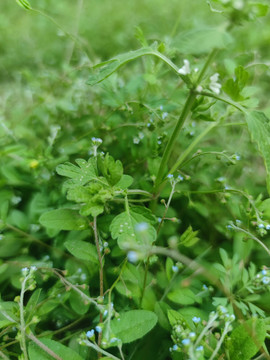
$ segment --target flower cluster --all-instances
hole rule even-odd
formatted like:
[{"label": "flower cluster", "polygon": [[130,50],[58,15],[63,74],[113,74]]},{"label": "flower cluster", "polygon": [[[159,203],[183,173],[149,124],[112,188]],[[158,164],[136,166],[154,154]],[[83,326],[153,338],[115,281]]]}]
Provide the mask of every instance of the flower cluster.
[{"label": "flower cluster", "polygon": [[213,334],[213,329],[217,327],[221,328],[221,324],[223,324],[221,332],[222,334],[219,339],[216,345],[216,353],[224,340],[226,334],[232,330],[231,323],[235,320],[235,316],[232,314],[230,314],[227,308],[223,306],[218,306],[216,310],[210,313],[208,321],[202,321],[200,317],[196,316],[192,317],[193,326],[189,327],[185,321],[177,320],[175,325],[173,326],[172,337],[174,344],[170,349],[171,352],[176,352],[185,353],[191,358],[200,360],[205,358],[203,356],[204,352],[204,348],[203,344],[208,341]]},{"label": "flower cluster", "polygon": [[260,288],[261,287],[265,288],[266,287],[270,287],[270,269],[264,268],[258,273],[257,273],[255,278],[253,281],[254,284],[256,288]]}]

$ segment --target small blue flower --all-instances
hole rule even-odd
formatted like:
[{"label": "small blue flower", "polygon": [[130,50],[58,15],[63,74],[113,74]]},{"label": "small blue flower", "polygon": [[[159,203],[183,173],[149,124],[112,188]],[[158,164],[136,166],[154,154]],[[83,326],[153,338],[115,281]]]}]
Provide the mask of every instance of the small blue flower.
[{"label": "small blue flower", "polygon": [[183,339],[182,342],[183,345],[186,346],[190,344],[191,343],[190,339]]},{"label": "small blue flower", "polygon": [[98,333],[101,333],[102,332],[102,328],[100,326],[96,326],[95,329]]},{"label": "small blue flower", "polygon": [[118,341],[118,338],[114,337],[110,339],[110,343],[114,343]]},{"label": "small blue flower", "polygon": [[173,174],[168,174],[167,177],[168,179],[172,179],[174,177]]},{"label": "small blue flower", "polygon": [[167,118],[166,117],[169,115],[167,114],[169,113],[165,112],[163,113],[162,114],[162,118],[163,120]]},{"label": "small blue flower", "polygon": [[264,284],[266,285],[270,283],[270,278],[265,276],[262,278],[263,285]]},{"label": "small blue flower", "polygon": [[105,318],[107,316],[108,312],[108,310],[105,310],[103,314]]},{"label": "small blue flower", "polygon": [[196,324],[200,323],[201,319],[202,318],[194,316],[192,319],[192,321]]},{"label": "small blue flower", "polygon": [[173,265],[172,267],[172,271],[175,273],[177,273],[179,269],[177,265]]},{"label": "small blue flower", "polygon": [[162,220],[162,218],[161,217],[157,217],[159,218],[157,219],[160,224]]},{"label": "small blue flower", "polygon": [[194,332],[190,332],[189,335],[190,338],[193,339],[196,337],[196,333]]},{"label": "small blue flower", "polygon": [[207,286],[208,285],[203,284],[203,287],[202,285],[203,290],[207,291],[208,290],[209,290]]},{"label": "small blue flower", "polygon": [[200,347],[199,345],[196,349],[196,351],[203,351],[204,349],[202,345]]},{"label": "small blue flower", "polygon": [[177,179],[180,181],[183,181],[184,180],[183,176],[179,175],[178,175]]},{"label": "small blue flower", "polygon": [[270,230],[270,225],[268,223],[266,226],[266,230]]},{"label": "small blue flower", "polygon": [[267,272],[264,268],[261,272],[262,275],[266,275],[267,273]]},{"label": "small blue flower", "polygon": [[89,331],[87,331],[86,335],[90,340],[94,335],[94,330],[92,329]]},{"label": "small blue flower", "polygon": [[129,251],[127,255],[127,258],[129,262],[133,263],[137,262],[139,258],[137,252],[133,251]]},{"label": "small blue flower", "polygon": [[174,344],[176,345],[173,345],[172,349],[173,351],[177,351],[178,349],[178,345]]},{"label": "small blue flower", "polygon": [[233,229],[232,224],[231,226],[230,224],[226,226],[228,230],[232,230]]},{"label": "small blue flower", "polygon": [[261,229],[263,229],[265,227],[264,224],[260,223],[259,225],[258,223],[258,228]]}]

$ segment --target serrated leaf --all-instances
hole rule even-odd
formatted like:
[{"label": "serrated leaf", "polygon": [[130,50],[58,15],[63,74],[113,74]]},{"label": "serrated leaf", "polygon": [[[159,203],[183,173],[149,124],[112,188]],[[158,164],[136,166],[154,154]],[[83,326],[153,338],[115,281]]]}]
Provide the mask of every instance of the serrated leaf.
[{"label": "serrated leaf", "polygon": [[199,54],[206,53],[210,52],[213,48],[224,48],[228,46],[228,44],[232,42],[232,38],[224,29],[213,27],[204,27],[200,28],[197,28],[193,30],[181,33],[174,39],[173,44],[182,54]]},{"label": "serrated leaf", "polygon": [[[44,338],[40,339],[39,340],[63,360],[83,360],[81,356],[73,350],[70,348],[65,346],[60,343],[50,339]],[[52,356],[47,353],[36,344],[34,342],[30,342],[28,347],[29,357],[30,360],[50,360],[54,359]]]},{"label": "serrated leaf", "polygon": [[253,318],[248,320],[244,323],[235,328],[231,334],[228,342],[227,343],[227,347],[229,351],[230,358],[236,360],[248,360],[252,358],[258,351],[262,345],[266,336],[266,330],[264,320],[256,318]]},{"label": "serrated leaf", "polygon": [[97,158],[97,162],[98,168],[102,174],[107,180],[110,185],[114,185],[119,182],[123,174],[123,168],[122,163],[118,160],[115,161],[112,156],[111,156],[107,153],[105,157],[104,158],[100,156]]},{"label": "serrated leaf", "polygon": [[80,210],[80,214],[84,216],[92,215],[93,217],[103,213],[104,209],[104,204],[113,197],[110,189],[104,188],[102,184],[96,183],[91,183],[86,186],[75,186],[69,189],[67,195],[67,199],[79,203],[83,203],[83,204]]},{"label": "serrated leaf", "polygon": [[270,125],[269,120],[263,112],[253,111],[246,114],[246,120],[248,127],[249,132],[251,136],[252,141],[256,143],[260,152],[263,157],[266,169],[267,175],[267,187],[269,195],[270,193]]},{"label": "serrated leaf", "polygon": [[56,171],[59,175],[68,177],[71,180],[66,181],[66,187],[68,188],[77,185],[84,185],[91,181],[92,180],[96,180],[97,178],[97,174],[95,166],[95,158],[91,158],[87,161],[83,159],[75,159],[76,163],[80,166],[77,166],[71,163],[67,162],[63,164],[61,164],[56,167]]},{"label": "serrated leaf", "polygon": [[178,73],[178,67],[174,64],[165,56],[156,50],[150,47],[146,47],[137,50],[122,54],[118,55],[117,57],[107,61],[99,64],[93,67],[93,70],[98,69],[97,72],[93,72],[88,79],[87,84],[94,85],[102,81],[107,78],[116,71],[122,66],[131,61],[143,56],[150,55],[157,56],[170,66],[174,71]]},{"label": "serrated leaf", "polygon": [[127,189],[133,182],[133,178],[131,176],[123,174],[121,178],[115,185],[116,188],[119,188],[123,190]]},{"label": "serrated leaf", "polygon": [[132,245],[151,245],[155,241],[156,237],[156,231],[154,227],[150,224],[147,218],[142,215],[131,210],[129,210],[122,213],[115,217],[110,226],[111,235],[113,239],[117,239],[118,245],[121,249],[127,249],[128,247],[132,247]]},{"label": "serrated leaf", "polygon": [[243,66],[238,66],[235,70],[235,77],[233,78],[228,79],[222,87],[223,91],[227,93],[234,101],[239,101],[244,100],[245,97],[241,95],[242,90],[243,90],[247,83],[249,78],[249,73],[245,70]]},{"label": "serrated leaf", "polygon": [[70,253],[77,258],[88,261],[88,262],[98,264],[98,257],[97,253],[96,248],[94,245],[87,242],[82,241],[74,239],[70,239],[64,243],[65,246]]},{"label": "serrated leaf", "polygon": [[129,343],[141,338],[146,334],[153,329],[157,322],[157,318],[156,314],[150,311],[144,310],[133,310],[120,314],[120,320],[114,318],[111,322],[111,329],[114,335],[122,341],[122,343]]},{"label": "serrated leaf", "polygon": [[88,224],[86,219],[80,216],[77,211],[69,209],[56,209],[42,214],[39,220],[42,225],[48,228],[62,230],[83,230],[88,228]]}]

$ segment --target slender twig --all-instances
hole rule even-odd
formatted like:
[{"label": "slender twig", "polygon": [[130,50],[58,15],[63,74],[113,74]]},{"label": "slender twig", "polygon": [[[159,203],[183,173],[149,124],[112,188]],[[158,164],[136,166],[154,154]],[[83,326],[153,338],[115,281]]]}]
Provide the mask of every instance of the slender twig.
[{"label": "slender twig", "polygon": [[91,342],[87,340],[82,340],[83,342],[84,343],[89,347],[93,348],[95,350],[99,353],[101,353],[105,355],[109,358],[113,360],[121,360],[121,359],[104,350],[98,346],[98,345]]},{"label": "slender twig", "polygon": [[5,360],[9,360],[9,359],[0,349],[0,357],[1,357]]},{"label": "slender twig", "polygon": [[215,349],[212,354],[209,360],[211,360],[215,359],[216,354],[217,355],[220,348],[224,340],[227,333],[228,333],[231,326],[231,323],[230,322],[226,322],[225,325],[224,329],[220,338],[217,344]]},{"label": "slender twig", "polygon": [[25,332],[26,328],[24,316],[24,296],[26,289],[26,284],[30,276],[29,274],[27,277],[26,275],[23,281],[22,280],[22,285],[21,289],[19,305],[20,313],[20,320],[21,340],[21,347],[24,355],[24,359],[27,360],[28,360],[28,356],[26,344],[26,334]]},{"label": "slender twig", "polygon": [[257,242],[267,253],[270,257],[270,251],[266,245],[254,235],[252,234],[248,231],[237,226],[233,224],[231,224],[231,225],[233,229],[244,233],[250,238]]},{"label": "slender twig", "polygon": [[28,335],[27,333],[27,337],[37,344],[38,346],[48,354],[54,358],[54,359],[59,360],[64,360],[64,359],[56,354],[49,348],[39,340],[39,339],[35,337],[33,333],[29,333]]},{"label": "slender twig", "polygon": [[[93,227],[95,242],[98,255],[99,263],[99,278],[100,296],[102,300],[104,296],[103,271],[103,264],[101,252],[99,242],[98,232],[97,225],[97,218],[95,215],[93,222],[92,229]],[[98,338],[98,344],[100,347],[102,337],[102,333],[99,333]],[[102,323],[103,319],[103,313],[101,310],[100,313],[99,322]],[[100,353],[99,356],[100,358]]]}]

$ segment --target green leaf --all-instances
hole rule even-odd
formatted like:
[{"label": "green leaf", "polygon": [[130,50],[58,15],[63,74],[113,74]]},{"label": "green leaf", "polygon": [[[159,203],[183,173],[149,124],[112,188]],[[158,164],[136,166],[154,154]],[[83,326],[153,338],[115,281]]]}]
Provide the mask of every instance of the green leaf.
[{"label": "green leaf", "polygon": [[29,10],[33,9],[32,8],[30,4],[27,0],[16,0],[17,4],[21,6],[23,8]]},{"label": "green leaf", "polygon": [[182,289],[178,289],[173,291],[168,294],[168,299],[174,302],[175,303],[183,305],[189,305],[194,304],[196,300],[196,296],[195,295],[190,289],[184,288]]},{"label": "green leaf", "polygon": [[59,175],[69,177],[71,180],[66,181],[65,186],[66,184],[66,188],[68,188],[77,185],[84,185],[88,183],[88,182],[97,178],[97,174],[95,164],[95,158],[91,158],[87,161],[83,159],[75,159],[76,163],[80,166],[77,166],[71,163],[67,162],[63,164],[57,166],[56,171]]},{"label": "green leaf", "polygon": [[176,325],[183,325],[183,326],[188,328],[188,325],[184,317],[178,312],[174,310],[170,309],[169,309],[167,313],[169,322],[172,327]]},{"label": "green leaf", "polygon": [[93,70],[98,68],[98,72],[96,73],[93,72],[88,79],[87,83],[90,85],[94,85],[102,81],[107,78],[120,68],[120,67],[133,60],[146,55],[150,55],[157,56],[170,66],[178,74],[178,67],[173,63],[165,56],[156,50],[150,47],[145,47],[140,49],[126,53],[118,55],[117,57],[107,61],[99,64],[93,67]]},{"label": "green leaf", "polygon": [[210,51],[215,48],[224,48],[228,46],[228,44],[232,42],[231,36],[223,29],[215,27],[205,27],[201,28],[197,28],[194,30],[188,31],[184,33],[180,33],[174,40],[172,44],[183,54],[199,54],[211,52]]},{"label": "green leaf", "polygon": [[127,249],[128,247],[132,247],[132,245],[151,245],[155,241],[156,237],[156,232],[155,228],[151,225],[146,217],[132,210],[128,210],[120,214],[114,218],[111,224],[110,228],[111,234],[113,239],[117,239],[118,245],[121,249]]},{"label": "green leaf", "polygon": [[[70,348],[69,348],[65,346],[60,343],[50,339],[44,338],[38,340],[51,350],[63,360],[83,360],[83,358],[77,353]],[[41,349],[36,343],[32,342],[30,342],[28,347],[29,357],[30,360],[50,360],[54,359],[52,356],[45,352],[45,350]]]},{"label": "green leaf", "polygon": [[122,175],[121,179],[114,185],[116,186],[114,187],[119,188],[123,190],[127,189],[133,182],[133,178],[131,176],[127,175]]},{"label": "green leaf", "polygon": [[41,216],[39,220],[42,225],[48,228],[56,229],[61,230],[83,230],[88,228],[88,225],[87,220],[79,215],[78,212],[70,209],[57,209],[45,213]]},{"label": "green leaf", "polygon": [[192,227],[190,225],[181,236],[180,241],[180,245],[182,245],[186,247],[190,247],[197,243],[199,239],[196,235],[198,234],[198,231],[193,231]]},{"label": "green leaf", "polygon": [[120,320],[114,318],[111,322],[111,329],[114,335],[122,341],[122,343],[129,343],[141,338],[151,330],[155,326],[157,322],[157,318],[156,314],[150,311],[144,310],[133,310],[120,314]]},{"label": "green leaf", "polygon": [[69,189],[67,195],[67,199],[79,203],[83,203],[83,204],[80,210],[80,214],[84,216],[92,215],[93,217],[103,213],[104,209],[104,204],[112,198],[112,193],[110,189],[106,188],[101,184],[97,183],[91,183],[86,186],[75,186]]},{"label": "green leaf", "polygon": [[74,239],[70,239],[64,243],[65,246],[70,253],[77,258],[88,261],[88,262],[98,264],[98,257],[97,253],[96,248],[93,244],[79,240]]},{"label": "green leaf", "polygon": [[109,184],[114,185],[119,182],[123,174],[123,168],[122,164],[119,160],[115,161],[112,156],[111,156],[107,153],[105,157],[99,156],[97,160],[98,169],[107,180]]},{"label": "green leaf", "polygon": [[244,88],[247,84],[249,77],[249,73],[245,70],[243,66],[238,66],[235,70],[235,77],[233,78],[228,79],[225,83],[222,88],[234,101],[239,101],[244,100],[244,96],[241,95],[241,93]]},{"label": "green leaf", "polygon": [[252,141],[256,143],[260,152],[263,157],[266,169],[267,175],[267,187],[269,195],[270,193],[270,125],[269,120],[263,112],[254,111],[246,114],[246,120],[248,127],[249,132],[251,136]]},{"label": "green leaf", "polygon": [[[70,295],[69,300],[71,307],[78,315],[82,315],[86,314],[89,309],[90,305],[90,304],[85,302],[85,301],[79,293],[73,290],[71,290],[71,294]],[[81,289],[82,292],[89,296],[90,296],[89,291],[88,289]]]},{"label": "green leaf", "polygon": [[235,329],[233,330],[227,343],[227,347],[229,351],[231,359],[236,360],[248,360],[252,358],[258,351],[263,344],[266,336],[266,329],[265,324],[263,319],[253,318],[248,320],[244,323],[240,325]]}]

